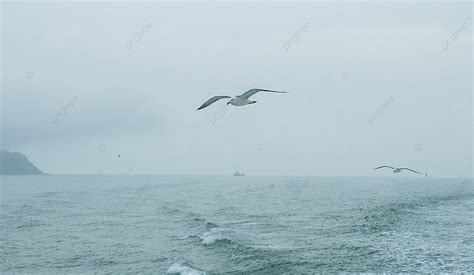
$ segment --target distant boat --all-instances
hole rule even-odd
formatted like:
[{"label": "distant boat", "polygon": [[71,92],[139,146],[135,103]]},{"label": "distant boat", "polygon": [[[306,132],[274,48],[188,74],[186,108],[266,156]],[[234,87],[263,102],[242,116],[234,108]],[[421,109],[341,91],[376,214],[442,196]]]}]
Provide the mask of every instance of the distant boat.
[{"label": "distant boat", "polygon": [[245,174],[243,173],[238,172],[240,171],[236,171],[234,174],[234,176],[245,176]]}]

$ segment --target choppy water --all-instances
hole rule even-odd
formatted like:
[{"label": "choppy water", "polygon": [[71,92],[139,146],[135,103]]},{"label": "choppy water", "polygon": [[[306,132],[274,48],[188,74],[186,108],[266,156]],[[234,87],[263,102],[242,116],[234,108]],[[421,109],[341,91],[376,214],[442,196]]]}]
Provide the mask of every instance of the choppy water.
[{"label": "choppy water", "polygon": [[142,272],[194,274],[234,272],[291,274],[298,273],[349,271],[432,272],[474,271],[474,183],[460,179],[408,178],[338,178],[290,177],[121,176],[2,176],[1,181],[1,197],[0,272]]}]

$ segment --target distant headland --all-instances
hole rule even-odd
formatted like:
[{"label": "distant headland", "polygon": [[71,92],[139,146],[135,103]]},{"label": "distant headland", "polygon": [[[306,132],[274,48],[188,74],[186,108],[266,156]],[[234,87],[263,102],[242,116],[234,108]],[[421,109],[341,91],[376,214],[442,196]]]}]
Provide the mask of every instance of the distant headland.
[{"label": "distant headland", "polygon": [[40,175],[44,173],[28,160],[27,157],[20,153],[16,152],[11,152],[0,150],[0,175]]}]

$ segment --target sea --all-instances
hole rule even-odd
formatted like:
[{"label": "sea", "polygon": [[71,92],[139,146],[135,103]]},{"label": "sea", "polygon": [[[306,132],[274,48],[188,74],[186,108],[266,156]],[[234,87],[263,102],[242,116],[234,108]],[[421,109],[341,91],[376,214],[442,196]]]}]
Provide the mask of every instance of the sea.
[{"label": "sea", "polygon": [[223,176],[70,176],[46,175],[42,176],[0,176],[0,273],[114,273],[197,274],[307,274],[323,272],[434,272],[438,273],[474,272],[474,185],[471,179],[453,178],[389,177]]}]

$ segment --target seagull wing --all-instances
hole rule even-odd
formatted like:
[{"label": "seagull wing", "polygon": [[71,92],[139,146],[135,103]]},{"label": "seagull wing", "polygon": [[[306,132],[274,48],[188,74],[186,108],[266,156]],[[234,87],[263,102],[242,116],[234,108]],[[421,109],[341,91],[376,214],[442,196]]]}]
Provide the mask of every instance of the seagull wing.
[{"label": "seagull wing", "polygon": [[244,98],[248,99],[249,98],[253,95],[259,92],[264,92],[281,93],[287,93],[289,92],[277,91],[262,89],[251,89],[239,96],[240,98]]},{"label": "seagull wing", "polygon": [[197,109],[198,110],[200,110],[207,107],[212,104],[219,100],[226,98],[232,98],[229,96],[215,96],[213,97],[208,100]]},{"label": "seagull wing", "polygon": [[373,169],[375,170],[383,168],[387,168],[396,169],[394,167],[388,166],[381,166]]},{"label": "seagull wing", "polygon": [[423,174],[419,172],[408,168],[400,168],[400,170],[408,170],[415,173],[419,174]]}]

